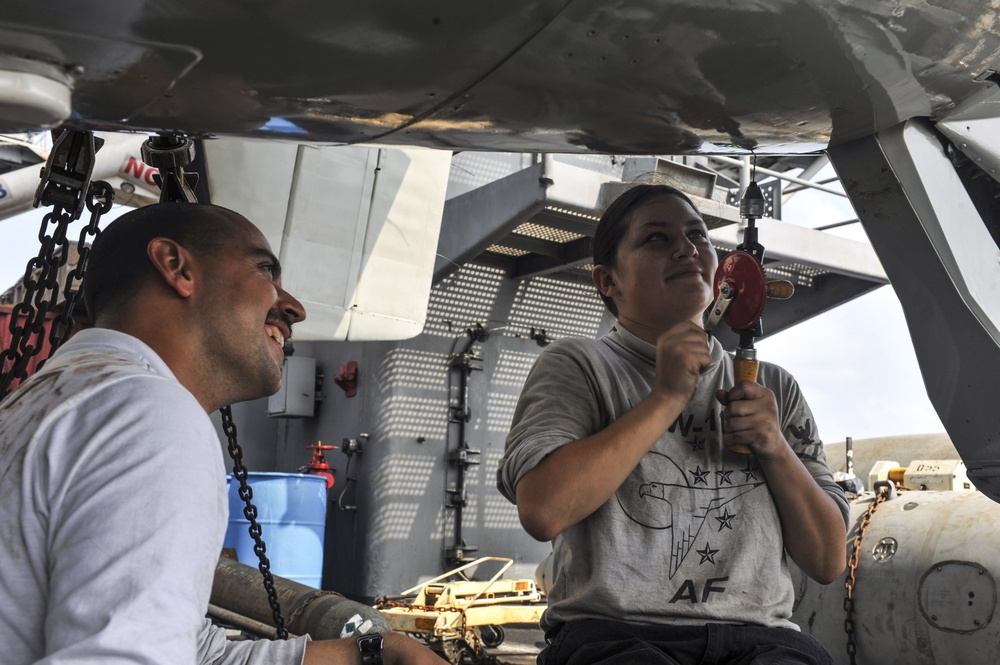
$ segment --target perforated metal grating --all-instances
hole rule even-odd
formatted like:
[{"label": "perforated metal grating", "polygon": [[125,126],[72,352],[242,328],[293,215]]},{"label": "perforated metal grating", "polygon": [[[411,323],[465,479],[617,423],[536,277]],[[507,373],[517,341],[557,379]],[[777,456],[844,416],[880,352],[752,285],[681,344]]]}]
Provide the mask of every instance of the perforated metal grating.
[{"label": "perforated metal grating", "polygon": [[[516,506],[503,497],[498,491],[495,490],[486,494],[483,499],[483,507],[482,526],[487,529],[504,529],[511,530],[521,533],[522,529]],[[500,453],[487,456],[484,462],[484,466],[489,473],[494,473],[501,457]]]},{"label": "perforated metal grating", "polygon": [[[434,526],[430,533],[430,540],[437,541],[444,539],[450,542],[454,535],[455,511],[449,509],[443,511],[437,515]],[[480,495],[474,492],[469,492],[466,505],[463,510],[463,529],[475,528],[480,525],[477,517]]]},{"label": "perforated metal grating", "polygon": [[379,509],[373,513],[371,531],[371,545],[375,546],[392,541],[409,541],[418,536],[422,530],[419,525],[418,514],[427,510],[425,497],[434,495],[439,490],[434,471],[439,462],[435,457],[409,454],[389,454],[378,466],[373,482],[374,494],[378,499]]},{"label": "perforated metal grating", "polygon": [[372,521],[370,548],[372,549],[391,541],[409,541],[415,536],[414,532],[417,522],[416,518],[420,509],[420,503],[418,499],[410,502],[388,502],[380,506]]},{"label": "perforated metal grating", "polygon": [[484,266],[479,264],[467,264],[462,269],[446,278],[433,288],[429,300],[427,319],[422,333],[427,334],[454,337],[471,325],[488,321],[501,285],[505,277],[505,271],[500,268]]},{"label": "perforated metal grating", "polygon": [[523,352],[506,349],[502,349],[492,377],[491,385],[497,387],[502,386],[520,389],[537,356],[537,352]]},{"label": "perforated metal grating", "polygon": [[558,161],[590,170],[620,178],[623,171],[623,157],[610,155],[562,154],[557,157]]},{"label": "perforated metal grating", "polygon": [[435,457],[406,454],[390,454],[385,457],[383,463],[379,465],[375,480],[375,486],[374,496],[378,497],[397,496],[405,496],[422,497],[427,495],[435,467],[440,463]]},{"label": "perforated metal grating", "polygon": [[574,335],[594,338],[597,334],[605,309],[594,287],[576,282],[546,277],[536,277],[521,283],[509,318],[509,325],[513,331],[535,328],[543,328],[551,338]]},{"label": "perforated metal grating", "polygon": [[827,271],[818,269],[807,265],[794,263],[796,264],[784,264],[780,266],[765,266],[765,274],[770,279],[782,279],[790,281],[797,286],[808,287],[813,287],[815,278],[827,274]]},{"label": "perforated metal grating", "polygon": [[445,355],[424,351],[401,348],[397,348],[387,353],[380,365],[379,371],[381,392],[388,393],[403,389],[420,390],[441,390],[442,396],[446,388],[447,368],[447,359]]},{"label": "perforated metal grating", "polygon": [[489,410],[487,420],[487,430],[492,435],[500,435],[505,440],[511,424],[518,398],[518,394],[490,392],[488,397],[489,403]]},{"label": "perforated metal grating", "polygon": [[600,215],[588,214],[577,211],[555,206],[546,206],[545,210],[567,216],[596,221],[600,219]]},{"label": "perforated metal grating", "polygon": [[563,243],[578,239],[586,236],[581,234],[541,225],[529,222],[525,222],[514,229],[513,233],[545,240],[557,243]]},{"label": "perforated metal grating", "polygon": [[514,257],[514,258],[526,255],[531,253],[525,250],[517,249],[500,245],[491,245],[484,251],[507,256]]},{"label": "perforated metal grating", "polygon": [[507,176],[523,168],[523,159],[521,155],[494,153],[485,153],[468,151],[454,155],[452,159],[449,180],[449,189],[456,188],[465,191],[487,184]]},{"label": "perforated metal grating", "polygon": [[520,532],[522,528],[516,506],[508,501],[501,495],[497,493],[487,495],[484,499],[483,527],[490,529],[508,529]]},{"label": "perforated metal grating", "polygon": [[448,416],[447,404],[443,398],[424,397],[390,394],[383,402],[375,432],[374,440],[383,441],[390,437],[423,438],[431,440],[443,440],[445,436]]}]

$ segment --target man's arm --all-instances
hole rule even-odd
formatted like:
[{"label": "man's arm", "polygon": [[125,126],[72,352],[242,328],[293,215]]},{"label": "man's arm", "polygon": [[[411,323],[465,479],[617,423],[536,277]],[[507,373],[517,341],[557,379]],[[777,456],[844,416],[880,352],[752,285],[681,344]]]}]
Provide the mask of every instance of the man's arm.
[{"label": "man's arm", "polygon": [[756,383],[742,382],[729,391],[718,391],[717,396],[723,405],[724,441],[725,445],[744,444],[751,447],[760,463],[779,514],[785,548],[797,565],[811,578],[823,584],[831,583],[842,573],[846,565],[846,531],[843,514],[834,499],[821,488],[792,449],[780,428],[775,396],[770,390]]},{"label": "man's arm", "polygon": [[[383,635],[384,640],[383,661],[384,665],[439,665],[445,662],[432,651],[414,639],[400,633],[387,633]],[[338,640],[327,640],[307,643],[303,665],[361,665],[361,657],[356,638],[347,638]]]}]

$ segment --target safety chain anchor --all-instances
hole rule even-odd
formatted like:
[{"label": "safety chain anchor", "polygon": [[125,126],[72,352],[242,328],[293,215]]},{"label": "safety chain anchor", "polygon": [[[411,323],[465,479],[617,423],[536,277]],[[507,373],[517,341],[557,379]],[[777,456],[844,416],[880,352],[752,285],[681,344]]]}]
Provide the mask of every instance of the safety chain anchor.
[{"label": "safety chain anchor", "polygon": [[880,504],[891,498],[893,488],[890,482],[877,483],[875,487],[875,496],[867,511],[860,521],[857,533],[852,542],[852,549],[848,565],[848,572],[845,583],[846,594],[844,601],[844,609],[846,613],[845,624],[845,631],[847,635],[847,649],[850,665],[856,665],[857,648],[854,636],[855,632],[854,619],[854,589],[856,585],[856,573],[858,568],[862,540],[876,510]]},{"label": "safety chain anchor", "polygon": [[22,281],[25,292],[22,301],[13,308],[9,325],[11,340],[9,346],[0,352],[0,400],[9,395],[15,380],[24,381],[27,377],[28,362],[43,350],[45,315],[56,310],[59,296],[58,271],[67,263],[70,244],[67,240],[68,226],[88,208],[91,213],[90,223],[82,229],[77,245],[78,253],[77,265],[68,275],[62,290],[64,301],[62,312],[49,331],[49,358],[73,332],[74,324],[73,313],[79,298],[89,256],[88,237],[97,237],[102,216],[111,209],[115,192],[108,183],[101,181],[91,182],[96,152],[104,142],[87,131],[65,130],[57,139],[49,158],[41,173],[42,181],[36,190],[35,205],[53,206],[53,210],[44,215],[39,231],[40,250],[37,256],[29,260]]}]

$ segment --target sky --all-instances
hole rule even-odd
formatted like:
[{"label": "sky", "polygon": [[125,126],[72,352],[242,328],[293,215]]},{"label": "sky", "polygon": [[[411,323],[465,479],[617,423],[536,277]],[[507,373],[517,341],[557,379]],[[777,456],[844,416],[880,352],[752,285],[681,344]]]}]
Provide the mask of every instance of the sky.
[{"label": "sky", "polygon": [[[910,434],[944,432],[944,428],[930,403],[924,387],[901,308],[891,286],[885,286],[757,343],[758,358],[781,365],[795,375],[814,414],[821,439],[828,442]],[[0,221],[0,293],[22,278],[27,261],[38,253],[37,234],[43,212],[32,210]],[[856,217],[846,198],[810,190],[796,194],[782,205],[782,221],[814,227]],[[860,223],[828,231],[867,242]],[[76,239],[90,214],[85,212],[85,219],[73,223],[68,237]],[[105,217],[105,224],[128,208],[116,206]],[[817,180],[834,175],[829,167],[817,176]],[[760,240],[767,247],[767,239],[762,232]]]},{"label": "sky", "polygon": [[[944,427],[928,398],[899,301],[891,287],[886,285],[757,343],[759,359],[774,362],[789,370],[797,379],[816,417],[820,437],[827,442],[888,436],[945,432]],[[814,227],[857,218],[848,199],[808,189],[796,194],[782,205],[782,221]],[[826,231],[868,243],[860,223]],[[831,166],[816,175],[816,181],[835,176]],[[760,241],[766,246],[766,239],[762,232]],[[838,182],[829,185],[841,189]]]}]

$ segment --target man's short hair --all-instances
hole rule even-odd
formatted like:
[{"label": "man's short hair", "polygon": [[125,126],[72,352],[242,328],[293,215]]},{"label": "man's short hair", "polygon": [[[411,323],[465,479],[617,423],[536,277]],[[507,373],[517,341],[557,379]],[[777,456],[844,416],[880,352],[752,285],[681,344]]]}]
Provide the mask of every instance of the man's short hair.
[{"label": "man's short hair", "polygon": [[182,203],[159,203],[130,211],[117,218],[100,233],[92,245],[82,289],[88,315],[93,322],[110,307],[120,308],[128,306],[138,294],[152,267],[147,251],[150,241],[160,237],[172,239],[197,256],[214,255],[222,248],[230,222],[236,214],[224,208],[204,204]]}]

